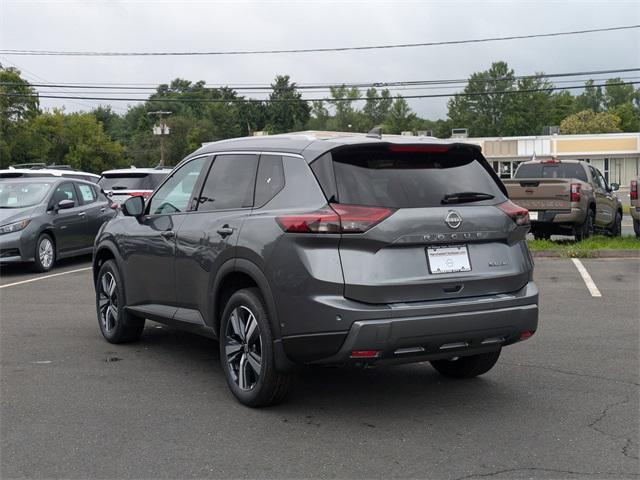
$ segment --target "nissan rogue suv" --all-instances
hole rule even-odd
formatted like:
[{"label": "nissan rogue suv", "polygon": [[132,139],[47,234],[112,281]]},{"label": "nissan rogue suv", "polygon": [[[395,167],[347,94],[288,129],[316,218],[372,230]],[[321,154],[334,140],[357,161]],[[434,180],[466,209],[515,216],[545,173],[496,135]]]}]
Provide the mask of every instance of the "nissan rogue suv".
[{"label": "nissan rogue suv", "polygon": [[428,362],[446,377],[469,378],[491,370],[504,347],[532,337],[538,325],[538,290],[532,279],[533,264],[525,239],[530,226],[528,212],[509,201],[504,186],[475,145],[427,138],[368,136],[337,136],[325,139],[300,134],[236,139],[207,144],[181,162],[145,203],[141,197],[132,197],[123,204],[123,213],[104,225],[95,241],[93,266],[98,326],[108,343],[135,342],[142,334],[145,318],[218,339],[222,366],[231,391],[244,405],[263,406],[283,400],[293,374],[304,365],[329,365]]}]

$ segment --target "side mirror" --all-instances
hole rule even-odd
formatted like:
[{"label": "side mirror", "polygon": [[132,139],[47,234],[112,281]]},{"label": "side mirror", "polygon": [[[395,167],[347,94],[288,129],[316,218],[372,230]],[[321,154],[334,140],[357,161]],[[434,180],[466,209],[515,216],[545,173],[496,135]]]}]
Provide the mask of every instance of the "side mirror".
[{"label": "side mirror", "polygon": [[134,196],[127,199],[122,206],[123,215],[128,216],[138,217],[142,215],[144,211],[144,200],[142,196]]},{"label": "side mirror", "polygon": [[60,201],[57,205],[57,210],[61,210],[73,208],[75,206],[75,202],[69,199],[65,199]]},{"label": "side mirror", "polygon": [[610,190],[613,191],[618,191],[620,187],[620,185],[619,184],[614,182],[610,184]]}]

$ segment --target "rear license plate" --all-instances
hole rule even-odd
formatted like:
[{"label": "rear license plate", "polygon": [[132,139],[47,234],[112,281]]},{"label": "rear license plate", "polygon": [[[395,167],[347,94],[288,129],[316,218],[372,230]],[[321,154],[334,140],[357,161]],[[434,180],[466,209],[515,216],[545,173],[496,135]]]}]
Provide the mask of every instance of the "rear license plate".
[{"label": "rear license plate", "polygon": [[538,212],[536,211],[529,211],[529,216],[531,221],[536,221],[539,219]]},{"label": "rear license plate", "polygon": [[431,274],[438,274],[462,272],[466,272],[471,271],[470,263],[467,246],[465,245],[456,245],[454,246],[432,247],[427,247],[427,254],[429,270]]}]

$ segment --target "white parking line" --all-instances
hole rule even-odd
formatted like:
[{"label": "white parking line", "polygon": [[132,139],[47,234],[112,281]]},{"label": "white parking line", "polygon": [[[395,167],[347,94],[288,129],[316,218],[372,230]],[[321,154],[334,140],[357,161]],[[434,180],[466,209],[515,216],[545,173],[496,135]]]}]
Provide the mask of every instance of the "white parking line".
[{"label": "white parking line", "polygon": [[594,297],[600,297],[602,296],[600,292],[592,278],[582,263],[579,259],[573,258],[572,260],[577,269],[585,283],[590,293]]},{"label": "white parking line", "polygon": [[93,269],[91,267],[87,267],[85,268],[77,269],[59,273],[43,276],[22,281],[12,283],[3,285],[0,285],[0,289],[23,284],[34,282],[58,276],[84,271]]}]

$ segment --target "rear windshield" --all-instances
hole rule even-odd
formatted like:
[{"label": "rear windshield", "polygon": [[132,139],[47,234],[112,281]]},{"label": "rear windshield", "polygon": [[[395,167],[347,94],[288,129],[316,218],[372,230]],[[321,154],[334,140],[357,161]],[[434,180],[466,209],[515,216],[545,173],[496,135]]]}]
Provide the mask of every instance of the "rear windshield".
[{"label": "rear windshield", "polygon": [[135,173],[122,173],[106,174],[101,177],[97,184],[105,190],[154,190],[164,179],[167,175],[167,173],[143,173],[139,172]]},{"label": "rear windshield", "polygon": [[519,167],[515,174],[514,178],[559,178],[568,179],[575,178],[586,182],[587,180],[586,174],[584,169],[580,164],[574,163],[540,164],[524,164]]},{"label": "rear windshield", "polygon": [[[396,208],[434,207],[443,205],[444,196],[471,192],[481,194],[486,194],[494,197],[481,200],[476,199],[473,204],[495,204],[507,201],[500,188],[480,159],[471,150],[457,150],[453,152],[391,151],[392,147],[359,148],[355,149],[346,149],[333,152],[333,163],[338,201],[344,204],[350,204]],[[467,201],[460,201],[456,203],[467,203]]]}]

